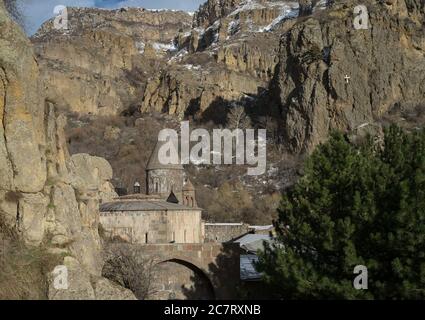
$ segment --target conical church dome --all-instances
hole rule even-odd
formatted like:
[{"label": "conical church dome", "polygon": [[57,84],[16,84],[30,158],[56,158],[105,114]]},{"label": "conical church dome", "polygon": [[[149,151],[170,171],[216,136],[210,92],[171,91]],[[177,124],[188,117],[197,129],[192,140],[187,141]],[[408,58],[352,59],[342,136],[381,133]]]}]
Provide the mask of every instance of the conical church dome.
[{"label": "conical church dome", "polygon": [[191,179],[187,179],[185,184],[184,185],[182,190],[185,191],[195,191],[195,189],[191,181],[189,180]]}]

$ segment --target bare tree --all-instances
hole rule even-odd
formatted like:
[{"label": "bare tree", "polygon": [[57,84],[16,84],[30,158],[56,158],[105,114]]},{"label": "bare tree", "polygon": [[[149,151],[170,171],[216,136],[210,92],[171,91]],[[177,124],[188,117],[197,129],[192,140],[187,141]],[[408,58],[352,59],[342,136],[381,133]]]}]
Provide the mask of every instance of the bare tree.
[{"label": "bare tree", "polygon": [[246,114],[243,106],[238,105],[234,105],[231,109],[227,117],[227,126],[231,129],[240,129],[244,130],[251,127],[251,121],[247,114]]},{"label": "bare tree", "polygon": [[148,299],[158,291],[154,288],[155,272],[155,267],[158,262],[154,259],[145,257],[138,251],[125,244],[115,244],[110,247],[108,251],[105,265],[101,274],[106,278],[117,283],[126,288],[132,291],[139,300],[144,300]]}]

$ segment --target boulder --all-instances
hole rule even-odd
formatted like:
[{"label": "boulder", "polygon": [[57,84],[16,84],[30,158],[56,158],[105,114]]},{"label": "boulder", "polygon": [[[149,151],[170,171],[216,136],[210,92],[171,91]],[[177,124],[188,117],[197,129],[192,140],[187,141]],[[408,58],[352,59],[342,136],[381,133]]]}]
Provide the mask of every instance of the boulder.
[{"label": "boulder", "polygon": [[82,194],[95,190],[99,192],[99,199],[103,202],[107,202],[117,197],[113,187],[110,182],[113,176],[112,167],[105,159],[98,157],[91,156],[87,154],[76,154],[71,157],[70,164],[70,169],[73,174],[74,178],[72,186]]},{"label": "boulder", "polygon": [[96,300],[137,300],[135,296],[131,291],[120,286],[105,278],[100,278],[94,283],[94,287]]},{"label": "boulder", "polygon": [[86,272],[75,258],[71,257],[65,257],[63,263],[62,267],[66,267],[57,272],[52,272],[49,277],[49,290],[48,294],[49,300],[95,300],[95,292],[91,284],[90,274]]}]

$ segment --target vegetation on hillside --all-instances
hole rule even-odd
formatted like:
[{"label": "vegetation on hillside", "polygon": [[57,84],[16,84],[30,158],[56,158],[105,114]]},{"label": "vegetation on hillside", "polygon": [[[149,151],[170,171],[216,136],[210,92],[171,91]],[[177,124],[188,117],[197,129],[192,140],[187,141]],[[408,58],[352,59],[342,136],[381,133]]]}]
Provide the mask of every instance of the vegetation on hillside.
[{"label": "vegetation on hillside", "polygon": [[[293,299],[425,299],[425,130],[408,133],[393,125],[385,133],[382,143],[375,143],[368,139],[358,146],[351,145],[342,134],[333,134],[328,142],[318,147],[306,163],[304,175],[291,190],[284,194],[279,210],[279,218],[276,224],[278,235],[277,243],[267,246],[260,256],[258,270],[264,273],[264,280],[273,290],[276,298]],[[368,269],[368,290],[355,290],[352,282],[356,276],[353,272],[356,265],[365,265]]]},{"label": "vegetation on hillside", "polygon": [[48,298],[48,292],[47,273],[53,269],[59,262],[56,257],[46,252],[43,246],[39,247],[32,247],[25,244],[19,237],[19,233],[16,229],[11,227],[6,223],[4,213],[0,212],[0,300],[43,300]]},{"label": "vegetation on hillside", "polygon": [[157,260],[143,257],[143,253],[115,240],[110,242],[106,254],[105,264],[102,272],[102,276],[130,290],[134,293],[138,300],[148,300],[157,292],[156,283],[156,276],[155,267],[158,262]]},{"label": "vegetation on hillside", "polygon": [[[185,167],[187,175],[195,185],[198,205],[204,209],[204,219],[210,222],[243,222],[253,224],[270,224],[276,216],[276,211],[280,197],[281,188],[293,183],[297,177],[298,157],[286,154],[281,151],[278,143],[273,142],[273,134],[269,133],[271,140],[268,144],[267,162],[269,171],[264,175],[257,177],[246,176],[247,167],[238,165],[189,165]],[[112,166],[114,175],[113,186],[120,188],[124,188],[131,192],[136,181],[140,183],[144,193],[146,180],[145,169],[152,151],[156,143],[159,131],[166,128],[180,129],[180,123],[175,117],[159,114],[128,114],[120,116],[87,116],[74,113],[68,113],[68,126],[66,130],[68,145],[71,154],[80,153],[87,153],[107,159]],[[229,117],[229,124],[231,128],[244,127],[250,122],[241,108],[236,107]],[[191,120],[190,126],[191,130],[201,127],[211,131],[218,127],[213,123],[202,123]]]}]

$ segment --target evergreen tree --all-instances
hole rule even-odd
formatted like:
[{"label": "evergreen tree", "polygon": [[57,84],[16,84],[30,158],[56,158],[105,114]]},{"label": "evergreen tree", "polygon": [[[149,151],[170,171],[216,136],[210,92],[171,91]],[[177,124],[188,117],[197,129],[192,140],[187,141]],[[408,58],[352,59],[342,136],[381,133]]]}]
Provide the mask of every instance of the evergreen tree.
[{"label": "evergreen tree", "polygon": [[[260,257],[257,267],[264,275],[264,279],[278,298],[289,299],[425,299],[425,131],[408,134],[393,126],[386,130],[382,146],[377,147],[370,138],[360,146],[351,145],[341,134],[334,133],[328,142],[318,147],[306,163],[304,175],[293,188],[284,195],[279,210],[279,218],[276,224],[278,236],[276,243],[266,246]],[[352,284],[356,275],[352,273],[356,264],[368,267],[368,290],[356,290]]]}]

